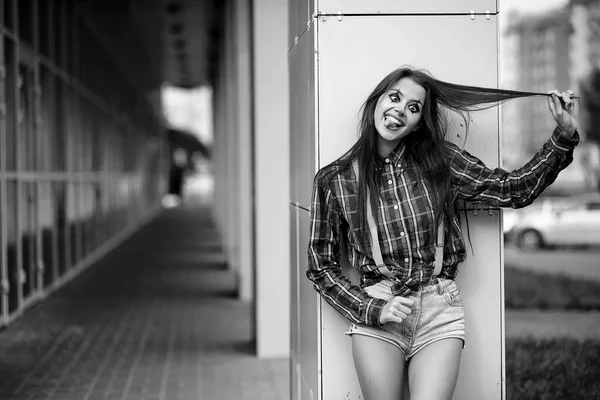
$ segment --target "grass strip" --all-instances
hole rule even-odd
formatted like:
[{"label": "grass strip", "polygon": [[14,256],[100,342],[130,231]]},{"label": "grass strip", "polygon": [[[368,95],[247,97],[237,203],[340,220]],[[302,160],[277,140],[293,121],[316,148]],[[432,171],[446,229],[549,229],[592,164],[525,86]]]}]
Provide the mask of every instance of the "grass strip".
[{"label": "grass strip", "polygon": [[528,339],[506,339],[506,377],[507,399],[530,400],[600,399],[600,341],[589,340],[580,342],[572,339],[550,339],[540,340]]},{"label": "grass strip", "polygon": [[505,306],[509,308],[522,309],[558,309],[588,311],[593,310],[600,310],[600,283],[554,274],[546,274],[518,269],[507,265],[505,269]]}]

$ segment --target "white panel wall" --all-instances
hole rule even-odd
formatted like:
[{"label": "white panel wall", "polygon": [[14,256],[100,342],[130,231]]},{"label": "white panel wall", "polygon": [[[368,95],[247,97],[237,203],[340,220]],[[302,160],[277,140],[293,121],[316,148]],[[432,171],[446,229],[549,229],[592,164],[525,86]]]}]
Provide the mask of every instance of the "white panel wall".
[{"label": "white panel wall", "polygon": [[[317,35],[315,43],[303,34],[290,51],[290,72],[292,139],[292,208],[298,208],[298,251],[299,265],[292,264],[292,270],[299,282],[292,286],[299,303],[298,321],[293,324],[300,330],[292,332],[292,342],[296,344],[292,356],[292,371],[299,371],[294,398],[310,399],[310,389],[318,399],[361,398],[352,360],[350,337],[343,335],[350,323],[319,299],[315,308],[315,294],[305,276],[308,214],[302,207],[309,202],[312,178],[317,169],[338,157],[356,141],[359,107],[380,79],[393,69],[404,64],[427,69],[440,79],[466,84],[497,87],[497,16],[476,15],[473,20],[469,15],[424,15],[428,12],[460,13],[462,7],[476,7],[473,1],[452,2],[429,0],[412,4],[403,3],[400,10],[397,1],[376,1],[372,2],[344,1],[345,10],[366,15],[371,12],[406,15],[317,16],[307,33]],[[466,303],[467,347],[464,351],[455,399],[500,399],[503,395],[503,290],[501,234],[498,212],[479,211],[476,215],[469,211],[469,223],[474,255],[469,250],[468,259],[461,267],[457,281]],[[498,111],[494,109],[474,114],[466,147],[491,166],[499,165]],[[322,11],[329,4],[331,12],[342,3],[332,0],[319,2],[318,9]],[[306,111],[319,117],[315,125],[306,127]],[[314,69],[304,64],[314,58],[316,53],[317,59]],[[479,2],[488,7],[495,9],[495,1]],[[315,82],[303,76],[306,72],[314,74]],[[461,137],[453,138],[461,145],[465,135],[461,132]],[[303,86],[308,80],[309,86],[307,90]],[[315,380],[319,390],[314,391]]]},{"label": "white panel wall", "polygon": [[337,15],[339,12],[345,15],[352,14],[441,14],[445,13],[460,14],[468,14],[472,12],[479,14],[484,14],[488,11],[494,15],[497,10],[497,0],[427,0],[413,1],[383,0],[369,1],[359,0],[318,0],[318,9],[320,14],[330,14]]},{"label": "white panel wall", "polygon": [[[288,12],[286,3],[276,0],[253,0],[254,94],[253,100],[254,114],[254,140],[256,251],[256,319],[257,353],[259,357],[288,357],[290,353],[290,271],[288,261],[295,251],[290,252],[290,230],[297,227],[290,218],[289,200],[290,186],[290,143],[289,102],[287,52]],[[294,240],[294,250],[298,246]]]},{"label": "white panel wall", "polygon": [[315,128],[316,117],[315,94],[315,44],[314,27],[300,35],[297,43],[291,49],[288,56],[290,71],[290,157],[290,213],[294,222],[297,226],[297,257],[292,256],[290,263],[292,274],[292,296],[296,301],[291,306],[299,308],[292,313],[296,315],[292,322],[292,346],[290,370],[292,374],[292,398],[316,399],[319,391],[319,338],[318,321],[319,317],[318,296],[305,274],[308,237],[309,210],[312,179],[316,171],[317,160]]},{"label": "white panel wall", "polygon": [[[291,290],[290,305],[291,309],[290,314],[290,326],[291,332],[290,339],[290,374],[292,378],[290,382],[290,392],[299,397],[300,389],[297,368],[297,360],[300,353],[300,336],[292,333],[300,332],[300,299],[299,292],[302,279],[298,269],[291,269],[290,280],[290,292]],[[302,258],[302,253],[299,247],[299,214],[300,210],[298,207],[289,205],[290,227],[290,265],[295,266],[300,265]]]}]

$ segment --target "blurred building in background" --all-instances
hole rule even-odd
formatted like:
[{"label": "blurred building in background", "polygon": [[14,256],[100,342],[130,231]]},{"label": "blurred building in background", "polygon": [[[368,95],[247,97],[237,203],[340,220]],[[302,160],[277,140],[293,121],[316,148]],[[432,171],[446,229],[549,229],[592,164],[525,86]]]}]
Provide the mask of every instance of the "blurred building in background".
[{"label": "blurred building in background", "polygon": [[[567,5],[553,10],[537,13],[520,14],[516,12],[509,13],[502,33],[501,83],[504,88],[543,93],[555,88],[562,91],[570,88],[579,93],[580,84],[586,79],[594,67],[600,66],[600,0],[571,0]],[[548,138],[556,123],[550,116],[546,102],[539,99],[526,99],[510,102],[503,106],[504,136],[504,148],[503,159],[506,168],[514,168],[521,164],[535,153]],[[560,190],[563,185],[583,191],[596,189],[598,169],[597,145],[586,141],[585,129],[580,129],[582,143],[576,150],[577,156],[573,165],[560,177],[554,190]],[[587,118],[583,112],[582,119]]]},{"label": "blurred building in background", "polygon": [[585,79],[594,67],[600,67],[600,1],[596,0],[572,0],[570,10],[570,21],[573,31],[570,40],[570,44],[569,53],[571,78],[570,85],[573,87],[577,87],[582,79]]},{"label": "blurred building in background", "polygon": [[[570,82],[569,71],[569,41],[571,30],[569,15],[569,10],[565,8],[538,15],[527,15],[521,16],[513,13],[514,19],[509,24],[506,35],[513,45],[513,56],[515,60],[513,72],[513,78],[517,88],[522,90],[545,93],[551,88],[567,88]],[[520,121],[519,125],[522,131],[528,134],[521,137],[521,142],[527,152],[535,152],[539,147],[539,143],[546,140],[554,125],[552,121],[548,119],[548,109],[545,102],[533,101],[520,106],[517,111],[517,115]]]}]

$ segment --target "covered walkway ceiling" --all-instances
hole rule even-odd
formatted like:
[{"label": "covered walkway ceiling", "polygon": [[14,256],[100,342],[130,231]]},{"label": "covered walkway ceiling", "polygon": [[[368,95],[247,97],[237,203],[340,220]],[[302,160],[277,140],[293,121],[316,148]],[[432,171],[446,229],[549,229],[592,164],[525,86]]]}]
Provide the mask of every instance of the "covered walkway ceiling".
[{"label": "covered walkway ceiling", "polygon": [[221,31],[224,24],[223,7],[225,0],[125,0],[117,1],[95,0],[78,0],[77,6],[88,22],[97,32],[117,64],[135,85],[141,89],[152,90],[165,83],[184,88],[190,88],[210,83],[216,67],[220,45]]}]

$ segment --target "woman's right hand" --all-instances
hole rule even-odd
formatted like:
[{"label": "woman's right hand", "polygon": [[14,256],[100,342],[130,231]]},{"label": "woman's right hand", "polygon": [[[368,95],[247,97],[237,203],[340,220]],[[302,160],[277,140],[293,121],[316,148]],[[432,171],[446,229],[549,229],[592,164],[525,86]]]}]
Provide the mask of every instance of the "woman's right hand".
[{"label": "woman's right hand", "polygon": [[575,107],[575,104],[571,98],[574,93],[570,90],[561,93],[557,90],[553,90],[547,93],[551,95],[548,99],[548,106],[554,118],[558,125],[565,133],[567,137],[571,138],[576,130],[578,129],[578,112]]},{"label": "woman's right hand", "polygon": [[414,304],[414,300],[399,296],[394,297],[390,298],[384,307],[380,316],[380,322],[382,325],[391,322],[401,323],[412,311],[409,307]]}]

